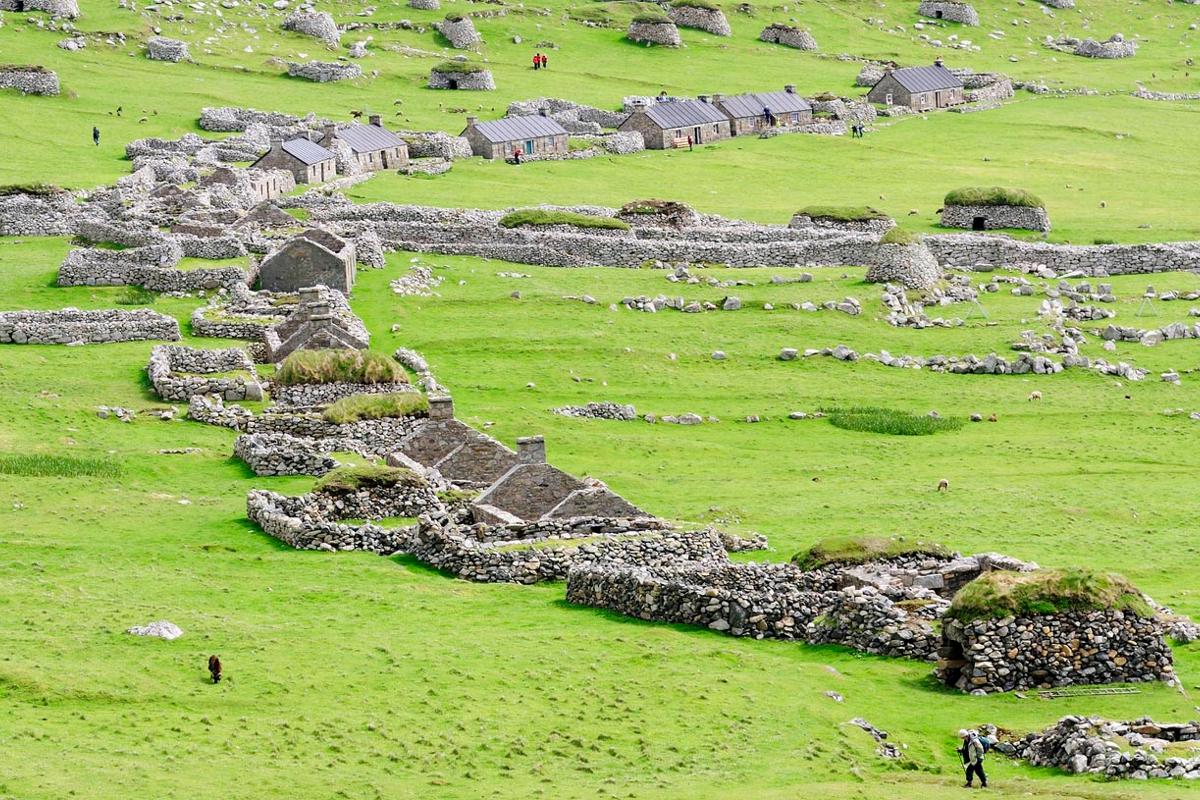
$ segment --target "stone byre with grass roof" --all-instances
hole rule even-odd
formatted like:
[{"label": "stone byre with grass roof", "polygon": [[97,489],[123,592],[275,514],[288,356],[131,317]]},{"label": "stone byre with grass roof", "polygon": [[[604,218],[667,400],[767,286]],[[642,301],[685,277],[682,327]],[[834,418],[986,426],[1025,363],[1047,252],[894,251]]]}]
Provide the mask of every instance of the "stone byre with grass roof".
[{"label": "stone byre with grass roof", "polygon": [[0,11],[7,11],[19,13],[28,12],[43,12],[56,17],[73,20],[80,16],[80,11],[77,0],[0,0]]},{"label": "stone byre with grass roof", "polygon": [[152,60],[174,62],[191,61],[187,43],[180,40],[159,36],[154,36],[147,40],[146,44],[147,50],[147,57]]},{"label": "stone byre with grass roof", "polygon": [[466,126],[459,135],[470,143],[473,154],[488,159],[508,159],[519,153],[522,159],[535,160],[548,157],[565,156],[569,150],[569,135],[565,128],[555,120],[547,116],[537,115],[526,115],[481,122],[474,116],[468,116]]},{"label": "stone byre with grass roof", "polygon": [[943,65],[939,58],[932,66],[894,69],[886,68],[883,77],[876,82],[867,95],[870,102],[890,106],[902,106],[918,112],[954,107],[965,102],[963,81]]},{"label": "stone byre with grass roof", "polygon": [[940,681],[965,691],[981,693],[1085,684],[1174,681],[1173,655],[1164,638],[1164,625],[1142,594],[1120,575],[1074,570],[1038,570],[1016,575],[986,575],[966,586],[953,600],[944,618],[937,674]]},{"label": "stone byre with grass roof", "polygon": [[678,100],[676,101],[656,102],[637,107],[619,127],[619,131],[634,131],[642,135],[646,149],[657,150],[688,147],[690,137],[692,147],[730,138],[732,134],[730,118],[712,103],[695,100]]},{"label": "stone byre with grass roof", "polygon": [[263,259],[259,266],[258,282],[261,289],[274,292],[297,292],[304,288],[321,285],[349,295],[354,282],[356,265],[355,248],[352,242],[328,231],[317,228],[309,228],[289,239]]},{"label": "stone byre with grass roof", "polygon": [[723,11],[717,6],[705,0],[670,0],[667,9],[668,17],[676,26],[701,30],[714,35],[727,37],[733,34]]},{"label": "stone byre with grass roof", "polygon": [[483,66],[463,61],[450,60],[431,68],[427,86],[432,89],[476,91],[492,91],[497,88],[491,70]]},{"label": "stone byre with grass roof", "polygon": [[759,41],[778,44],[805,51],[816,51],[818,47],[816,40],[809,31],[804,29],[782,23],[772,23],[764,28],[759,35]]},{"label": "stone byre with grass roof", "polygon": [[451,12],[442,20],[433,25],[438,31],[449,43],[454,49],[471,49],[481,42],[481,38],[476,30],[470,17],[456,12]]},{"label": "stone byre with grass roof", "polygon": [[919,15],[927,18],[955,22],[969,26],[978,26],[980,22],[977,12],[970,4],[953,0],[921,0],[918,10]]},{"label": "stone byre with grass roof", "polygon": [[287,74],[292,77],[322,83],[356,79],[362,77],[363,73],[361,68],[357,64],[337,62],[331,62],[310,61],[308,62],[287,62]]},{"label": "stone byre with grass roof", "polygon": [[682,43],[677,26],[667,17],[660,14],[641,14],[633,17],[627,29],[626,37],[631,41],[648,45],[657,45],[669,47],[679,47]]},{"label": "stone byre with grass roof", "polygon": [[1047,232],[1052,228],[1042,199],[1024,190],[1002,187],[966,187],[949,192],[945,197],[940,222],[943,227],[963,228],[978,231],[1005,229],[1024,229]]}]

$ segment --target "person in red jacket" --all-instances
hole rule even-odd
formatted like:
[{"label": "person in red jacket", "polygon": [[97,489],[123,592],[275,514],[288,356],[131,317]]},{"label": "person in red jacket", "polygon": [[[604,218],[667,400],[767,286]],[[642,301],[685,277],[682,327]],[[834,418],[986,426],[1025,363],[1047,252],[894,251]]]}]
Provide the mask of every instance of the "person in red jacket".
[{"label": "person in red jacket", "polygon": [[533,69],[538,70],[541,65],[541,55],[536,53],[533,57]]},{"label": "person in red jacket", "polygon": [[543,70],[547,68],[547,64],[548,60],[546,54],[541,54],[540,57],[541,67]]}]

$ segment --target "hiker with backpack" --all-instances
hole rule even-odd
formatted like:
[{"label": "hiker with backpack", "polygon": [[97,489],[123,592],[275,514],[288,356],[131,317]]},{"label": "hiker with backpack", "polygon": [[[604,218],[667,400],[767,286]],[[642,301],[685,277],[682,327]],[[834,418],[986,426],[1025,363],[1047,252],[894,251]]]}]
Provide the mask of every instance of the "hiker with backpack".
[{"label": "hiker with backpack", "polygon": [[980,781],[981,788],[987,788],[987,779],[983,766],[984,758],[991,745],[991,740],[974,730],[960,730],[959,734],[962,744],[958,751],[962,759],[965,770],[965,781],[964,788],[973,788],[973,779],[977,775]]}]

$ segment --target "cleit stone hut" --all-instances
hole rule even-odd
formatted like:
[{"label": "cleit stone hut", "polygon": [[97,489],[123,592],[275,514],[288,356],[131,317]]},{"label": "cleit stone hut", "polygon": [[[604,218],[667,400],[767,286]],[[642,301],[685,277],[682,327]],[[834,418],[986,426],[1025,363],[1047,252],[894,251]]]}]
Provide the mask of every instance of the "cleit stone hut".
[{"label": "cleit stone hut", "polygon": [[927,18],[950,21],[970,26],[978,26],[980,22],[977,12],[970,4],[956,0],[921,0],[918,10],[918,14]]},{"label": "cleit stone hut", "polygon": [[0,0],[0,11],[8,11],[20,13],[29,12],[44,12],[56,17],[75,19],[81,16],[77,0]]},{"label": "cleit stone hut", "polygon": [[672,20],[659,14],[644,14],[635,16],[631,21],[627,29],[626,38],[635,42],[647,44],[656,44],[671,47],[679,47],[682,43],[677,26]]},{"label": "cleit stone hut", "polygon": [[319,145],[333,152],[341,142],[347,147],[355,169],[358,173],[379,171],[386,169],[397,169],[408,163],[408,146],[404,139],[383,127],[380,115],[370,115],[368,124],[352,123],[345,125],[328,124]]},{"label": "cleit stone hut", "polygon": [[504,118],[480,123],[475,115],[467,117],[467,125],[460,135],[470,143],[473,154],[489,159],[507,158],[519,151],[523,157],[533,158],[568,154],[569,148],[569,135],[565,128],[555,120],[543,115],[531,115]]},{"label": "cleit stone hut", "polygon": [[781,23],[772,23],[763,29],[758,37],[760,41],[779,44],[806,51],[816,51],[818,47],[815,39],[809,31]]},{"label": "cleit stone hut", "polygon": [[369,348],[369,335],[362,323],[350,313],[343,299],[336,308],[330,295],[341,298],[340,294],[321,287],[307,287],[300,290],[297,308],[288,318],[267,329],[263,336],[268,361],[279,362],[298,349],[352,349],[363,350]]},{"label": "cleit stone hut", "polygon": [[638,106],[619,127],[619,131],[635,131],[642,135],[647,149],[687,148],[689,136],[693,146],[730,138],[731,126],[729,117],[712,103],[696,100],[674,100]]},{"label": "cleit stone hut", "polygon": [[285,141],[278,139],[273,139],[269,150],[250,166],[263,170],[282,169],[291,172],[297,184],[319,183],[332,179],[336,174],[335,154],[321,145],[304,138],[296,138]]},{"label": "cleit stone hut", "polygon": [[276,292],[296,292],[305,287],[322,285],[348,294],[354,282],[355,252],[353,243],[325,230],[308,229],[286,241],[282,246],[264,258],[260,266],[259,281],[261,289]]},{"label": "cleit stone hut", "polygon": [[432,89],[482,91],[496,90],[496,85],[492,72],[484,66],[465,61],[451,60],[435,66],[431,69],[427,86]]},{"label": "cleit stone hut", "polygon": [[783,91],[737,95],[733,96],[713,95],[712,104],[723,112],[730,119],[730,131],[733,136],[756,134],[766,129],[779,126],[788,127],[798,127],[812,123],[812,107],[805,99],[796,93],[795,86],[788,84]]},{"label": "cleit stone hut", "polygon": [[963,82],[942,64],[939,58],[932,66],[895,69],[887,69],[881,79],[873,86],[868,94],[868,100],[873,103],[906,106],[915,111],[926,111],[960,105],[966,103]]},{"label": "cleit stone hut", "polygon": [[965,187],[950,192],[945,197],[941,217],[941,225],[946,227],[963,228],[978,231],[1001,229],[1025,229],[1047,232],[1052,228],[1043,202],[1036,196],[1023,190],[1000,187]]}]

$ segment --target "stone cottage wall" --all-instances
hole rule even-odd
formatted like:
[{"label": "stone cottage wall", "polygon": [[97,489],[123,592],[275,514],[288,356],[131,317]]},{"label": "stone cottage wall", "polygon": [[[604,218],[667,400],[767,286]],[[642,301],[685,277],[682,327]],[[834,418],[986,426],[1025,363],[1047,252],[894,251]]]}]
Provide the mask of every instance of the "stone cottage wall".
[{"label": "stone cottage wall", "polygon": [[964,623],[949,619],[943,622],[941,658],[937,671],[940,680],[965,691],[995,692],[1055,686],[1170,680],[1174,677],[1172,652],[1162,636],[1160,622],[1115,610],[996,619],[987,619]]},{"label": "stone cottage wall", "polygon": [[177,243],[122,250],[90,249],[77,249],[70,251],[60,266],[57,278],[57,286],[111,286],[134,285],[158,292],[181,292],[228,287],[238,284],[245,285],[250,278],[246,271],[237,267],[206,268],[180,271],[173,266],[184,253]]},{"label": "stone cottage wall", "polygon": [[271,396],[277,405],[288,407],[312,407],[328,405],[346,397],[358,394],[379,394],[414,393],[419,391],[409,383],[376,383],[370,384],[341,382],[318,384],[304,384],[286,385],[275,382],[271,388]]},{"label": "stone cottage wall", "polygon": [[964,206],[946,205],[942,211],[941,224],[946,227],[972,229],[976,217],[983,217],[985,230],[1012,228],[1047,231],[1051,229],[1050,220],[1044,208],[1013,206]]},{"label": "stone cottage wall", "polygon": [[41,344],[106,343],[139,340],[159,340],[176,341],[181,338],[178,322],[173,318],[148,309],[83,311],[71,308],[54,311],[22,311],[0,312],[0,343]]},{"label": "stone cottage wall", "polygon": [[20,193],[0,197],[0,235],[45,236],[73,234],[81,220],[81,208],[69,192],[63,191],[45,195],[35,195]]},{"label": "stone cottage wall", "polygon": [[337,463],[328,453],[337,450],[349,449],[331,440],[302,439],[284,434],[241,434],[235,440],[234,455],[247,464],[256,475],[264,476],[277,475],[304,475],[321,476],[335,468]]},{"label": "stone cottage wall", "polygon": [[434,89],[452,89],[474,91],[491,91],[496,89],[495,80],[490,70],[485,70],[465,72],[446,72],[435,69],[430,72],[428,87]]},{"label": "stone cottage wall", "polygon": [[872,257],[867,262],[869,266],[865,278],[866,282],[879,283],[898,283],[909,289],[928,289],[936,286],[942,277],[942,270],[932,253],[923,243],[909,245],[887,244],[876,245]]},{"label": "stone cottage wall", "polygon": [[311,62],[289,62],[287,71],[289,76],[317,82],[329,82],[360,78],[363,74],[361,69],[357,64],[349,63],[309,61]]},{"label": "stone cottage wall", "polygon": [[922,16],[956,22],[970,26],[976,26],[980,24],[978,15],[974,8],[968,4],[960,2],[952,2],[948,0],[922,0],[917,13]]},{"label": "stone cottage wall", "polygon": [[441,508],[441,504],[428,486],[421,483],[337,495],[324,495],[318,492],[289,498],[266,490],[252,490],[247,497],[247,517],[266,533],[296,549],[335,551],[358,550],[386,554],[402,549],[407,543],[411,531],[407,528],[388,529],[371,522],[363,524],[343,524],[336,520],[349,518],[378,519],[389,517],[413,517],[432,509]]}]

